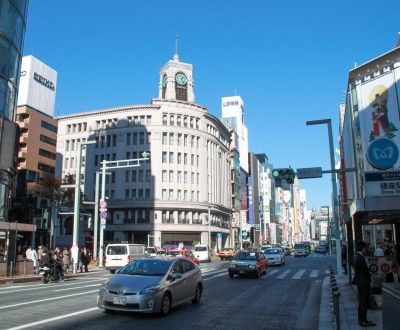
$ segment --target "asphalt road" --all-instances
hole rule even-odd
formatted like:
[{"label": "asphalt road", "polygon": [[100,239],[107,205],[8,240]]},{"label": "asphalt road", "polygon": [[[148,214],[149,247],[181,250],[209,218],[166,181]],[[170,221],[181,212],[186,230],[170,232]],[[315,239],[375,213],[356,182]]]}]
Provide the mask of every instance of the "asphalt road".
[{"label": "asphalt road", "polygon": [[106,314],[96,307],[96,300],[99,286],[111,275],[105,271],[93,276],[86,276],[68,280],[61,284],[20,283],[9,286],[0,284],[0,329],[114,329],[118,328],[133,329],[214,329],[318,329],[318,323],[321,287],[329,265],[335,263],[335,256],[313,255],[302,258],[287,257],[285,266],[269,267],[268,272],[259,279],[236,277],[230,279],[227,271],[228,261],[213,260],[210,264],[201,264],[204,282],[203,298],[199,305],[186,304],[173,309],[167,317],[148,314],[128,313]]}]

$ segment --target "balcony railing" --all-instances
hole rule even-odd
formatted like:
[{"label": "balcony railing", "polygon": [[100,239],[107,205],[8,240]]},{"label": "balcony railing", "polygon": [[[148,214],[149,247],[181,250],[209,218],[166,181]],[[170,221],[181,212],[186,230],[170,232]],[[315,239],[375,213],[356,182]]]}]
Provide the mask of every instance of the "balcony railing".
[{"label": "balcony railing", "polygon": [[189,224],[189,222],[190,222],[188,218],[184,218],[182,219],[181,217],[179,220],[178,218],[178,223],[181,224]]},{"label": "balcony railing", "polygon": [[202,219],[193,219],[192,222],[194,224],[202,224]]}]

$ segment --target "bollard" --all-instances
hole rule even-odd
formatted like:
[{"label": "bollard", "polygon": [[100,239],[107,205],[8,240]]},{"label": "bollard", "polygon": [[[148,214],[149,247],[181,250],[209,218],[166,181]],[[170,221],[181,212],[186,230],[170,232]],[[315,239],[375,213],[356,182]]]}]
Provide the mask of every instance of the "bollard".
[{"label": "bollard", "polygon": [[13,271],[13,261],[11,261],[10,264],[10,271],[9,276],[12,277]]},{"label": "bollard", "polygon": [[23,275],[25,276],[26,274],[26,261],[24,261]]}]

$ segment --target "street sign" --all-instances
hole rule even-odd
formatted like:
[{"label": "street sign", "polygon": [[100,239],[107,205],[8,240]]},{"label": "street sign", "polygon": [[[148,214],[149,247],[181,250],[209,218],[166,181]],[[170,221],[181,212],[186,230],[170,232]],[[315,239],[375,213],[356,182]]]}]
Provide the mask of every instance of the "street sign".
[{"label": "street sign", "polygon": [[259,230],[260,229],[260,225],[258,224],[254,224],[253,226],[255,230]]},{"label": "street sign", "polygon": [[100,217],[105,219],[106,217],[107,219],[107,212],[101,212],[100,215]]},{"label": "street sign", "polygon": [[100,224],[103,225],[104,224],[105,226],[106,222],[106,219],[105,218],[101,218],[100,220]]},{"label": "street sign", "polygon": [[99,210],[100,212],[104,212],[107,211],[107,208],[100,208]]},{"label": "street sign", "polygon": [[102,224],[99,226],[103,229],[105,229],[106,228],[106,224]]},{"label": "street sign", "polygon": [[222,233],[217,233],[217,238],[222,238]]},{"label": "street sign", "polygon": [[312,168],[298,168],[296,173],[298,179],[314,178],[318,178],[322,177],[322,168],[320,167],[314,167]]},{"label": "street sign", "polygon": [[101,200],[100,203],[100,208],[107,208],[107,202],[103,200]]}]

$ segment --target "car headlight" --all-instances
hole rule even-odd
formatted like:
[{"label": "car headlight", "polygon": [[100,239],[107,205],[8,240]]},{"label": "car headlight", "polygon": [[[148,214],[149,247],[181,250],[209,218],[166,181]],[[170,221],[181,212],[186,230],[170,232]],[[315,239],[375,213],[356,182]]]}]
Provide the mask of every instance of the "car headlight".
[{"label": "car headlight", "polygon": [[159,289],[160,285],[152,285],[148,286],[141,290],[140,294],[145,294],[154,293]]},{"label": "car headlight", "polygon": [[234,264],[233,262],[229,264],[228,268],[235,268],[235,262]]},{"label": "car headlight", "polygon": [[101,286],[101,290],[106,291],[107,291],[107,283],[103,283]]},{"label": "car headlight", "polygon": [[256,269],[256,265],[249,265],[249,267],[248,265],[249,269]]}]

